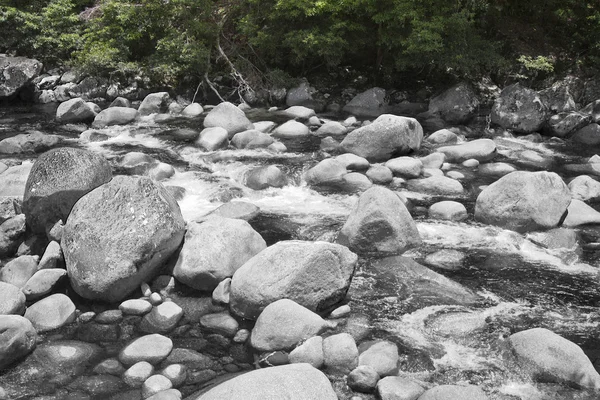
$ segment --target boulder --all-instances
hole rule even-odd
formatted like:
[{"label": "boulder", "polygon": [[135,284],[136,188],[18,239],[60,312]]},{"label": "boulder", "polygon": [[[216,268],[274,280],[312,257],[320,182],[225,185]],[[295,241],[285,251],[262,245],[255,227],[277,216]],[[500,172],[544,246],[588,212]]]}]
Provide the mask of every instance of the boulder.
[{"label": "boulder", "polygon": [[323,347],[323,338],[320,336],[313,336],[305,341],[289,353],[289,359],[290,363],[307,363],[316,368],[321,368],[324,362]]},{"label": "boulder", "polygon": [[96,114],[82,98],[73,98],[60,104],[56,112],[56,121],[63,123],[69,123],[90,122],[95,118]]},{"label": "boulder", "polygon": [[61,139],[59,136],[46,134],[38,131],[33,131],[32,133],[20,134],[4,139],[0,141],[0,154],[12,154],[35,153],[43,152],[60,143]]},{"label": "boulder", "polygon": [[0,281],[6,282],[18,287],[18,288],[22,288],[26,283],[38,270],[38,264],[39,258],[38,256],[22,255],[6,263],[0,270]]},{"label": "boulder", "polygon": [[318,137],[312,134],[307,126],[294,120],[290,120],[279,126],[272,132],[272,136],[282,142],[289,151],[301,152],[312,151],[319,147],[320,141]]},{"label": "boulder", "polygon": [[36,60],[23,57],[7,57],[3,54],[0,58],[0,99],[13,97],[33,79],[37,77],[42,72],[43,64]]},{"label": "boulder", "polygon": [[585,145],[594,146],[600,144],[600,125],[596,123],[592,123],[576,131],[571,138],[575,142]]},{"label": "boulder", "polygon": [[48,294],[62,281],[66,278],[67,272],[61,268],[51,268],[47,269],[41,269],[34,274],[26,283],[22,288],[22,292],[26,297],[28,301],[34,301]]},{"label": "boulder", "polygon": [[107,83],[106,79],[97,77],[87,76],[78,83],[71,86],[68,90],[68,95],[73,98],[81,98],[86,101],[97,98],[102,98],[106,97],[107,89]]},{"label": "boulder", "polygon": [[245,174],[245,185],[254,190],[263,190],[271,187],[280,188],[285,186],[289,182],[286,176],[276,165],[270,165],[268,166],[263,166],[251,169]]},{"label": "boulder", "polygon": [[236,148],[241,149],[246,149],[265,148],[272,144],[274,140],[272,136],[268,134],[255,129],[254,129],[236,133],[232,138],[231,142]]},{"label": "boulder", "polygon": [[480,161],[491,161],[497,154],[496,149],[496,145],[492,139],[477,139],[472,141],[457,145],[440,147],[436,149],[436,151],[444,154],[447,162],[459,163],[470,159],[474,159]]},{"label": "boulder", "polygon": [[368,169],[370,165],[368,161],[362,157],[356,155],[351,153],[346,153],[335,157],[335,161],[336,160],[343,164],[346,169],[350,171],[363,171]]},{"label": "boulder", "polygon": [[236,377],[218,385],[207,392],[197,397],[191,397],[191,400],[214,400],[233,399],[256,400],[275,399],[298,400],[337,400],[338,398],[327,377],[322,372],[307,364],[292,364],[256,370]]},{"label": "boulder", "polygon": [[433,195],[450,196],[456,196],[464,193],[464,188],[460,182],[451,178],[443,176],[432,176],[422,179],[412,179],[407,182],[407,189],[411,191]]},{"label": "boulder", "polygon": [[171,165],[161,162],[150,156],[144,153],[138,152],[130,152],[118,159],[118,166],[129,174],[134,175],[143,175],[159,181],[169,178],[175,174],[175,170]]},{"label": "boulder", "polygon": [[347,113],[358,116],[369,117],[377,117],[385,112],[386,103],[385,99],[386,95],[385,89],[376,87],[367,90],[354,96],[350,102],[344,106],[342,110]]},{"label": "boulder", "polygon": [[365,342],[358,349],[360,353],[358,363],[361,366],[368,366],[374,369],[381,378],[398,374],[398,364],[400,360],[398,350],[398,346],[394,343],[383,340],[377,340],[379,341]]},{"label": "boulder", "polygon": [[69,297],[61,293],[57,293],[40,300],[28,307],[24,315],[32,324],[38,332],[43,332],[53,330],[75,321],[76,317],[76,307]]},{"label": "boulder", "polygon": [[336,137],[337,136],[342,136],[346,134],[348,130],[348,128],[342,124],[336,121],[327,121],[316,130],[315,134],[317,137],[324,138],[330,136]]},{"label": "boulder", "polygon": [[416,301],[415,307],[421,308],[432,305],[472,305],[478,301],[478,296],[470,290],[459,284],[417,263],[409,258],[397,256],[384,258],[375,262],[372,267],[378,274],[378,280],[386,282],[386,289],[389,293],[397,296],[400,300],[408,302]]},{"label": "boulder", "polygon": [[591,117],[582,113],[576,112],[572,112],[568,113],[561,113],[551,116],[548,121],[548,129],[553,136],[560,137],[564,137],[574,131],[578,130],[591,122]]},{"label": "boulder", "polygon": [[159,334],[151,334],[140,337],[125,345],[119,354],[119,361],[126,366],[132,366],[138,362],[145,361],[155,365],[161,362],[170,354],[173,349],[173,343],[171,339]]},{"label": "boulder", "polygon": [[315,112],[312,108],[296,105],[297,106],[292,106],[281,112],[284,115],[296,119],[304,120],[308,120],[316,116]]},{"label": "boulder", "polygon": [[316,89],[310,86],[307,81],[302,82],[296,87],[289,89],[286,95],[285,103],[288,107],[297,106],[302,106],[314,109],[321,109],[323,105],[313,98],[313,94],[316,93]]},{"label": "boulder", "polygon": [[184,243],[173,271],[173,276],[179,281],[197,290],[212,291],[224,279],[231,276],[247,261],[266,248],[266,244],[260,235],[244,220],[217,217],[213,217],[202,223],[190,222],[185,236]]},{"label": "boulder", "polygon": [[166,92],[160,92],[156,93],[152,93],[147,95],[142,102],[138,110],[139,114],[143,116],[158,113],[165,112],[170,98],[169,94]]},{"label": "boulder", "polygon": [[24,357],[31,352],[35,348],[37,339],[37,333],[30,321],[23,317],[16,315],[0,315],[0,371],[10,366]]},{"label": "boulder", "polygon": [[183,309],[174,302],[168,301],[160,304],[155,307],[147,314],[143,318],[139,325],[139,330],[148,333],[166,333],[174,329],[179,321],[183,316]]},{"label": "boulder", "polygon": [[329,158],[320,162],[305,173],[305,179],[308,185],[317,187],[324,190],[338,190],[343,183],[343,176],[347,174],[347,170],[343,163],[335,159]]},{"label": "boulder", "polygon": [[345,174],[342,178],[342,182],[339,187],[340,191],[346,193],[358,193],[363,192],[367,190],[373,186],[372,182],[363,174],[356,172],[350,172],[352,173]]},{"label": "boulder", "polygon": [[389,114],[383,114],[370,124],[357,129],[349,133],[341,143],[341,147],[347,152],[361,156],[372,162],[385,161],[394,156],[404,155],[419,149],[423,136],[423,130],[420,124],[413,118],[402,117]]},{"label": "boulder", "polygon": [[[415,400],[419,399],[421,394],[425,392],[424,388],[416,382],[410,379],[397,376],[389,376],[383,378],[377,382],[376,389],[378,397],[382,400]],[[462,400],[462,398],[451,399],[454,400]]]},{"label": "boulder", "polygon": [[231,139],[236,133],[251,129],[253,129],[253,126],[246,116],[245,113],[233,104],[228,102],[223,102],[212,109],[205,118],[204,123],[204,128],[217,127],[224,128],[228,133],[228,138]]},{"label": "boulder", "polygon": [[425,139],[428,142],[432,144],[452,144],[456,143],[458,139],[455,133],[447,129],[441,129],[434,132]]},{"label": "boulder", "polygon": [[580,347],[574,343],[544,328],[533,328],[513,334],[507,340],[508,346],[520,369],[537,381],[565,383],[591,389],[600,390],[600,376],[589,359]]},{"label": "boulder", "polygon": [[130,100],[127,99],[122,97],[117,97],[110,103],[109,107],[122,107],[131,108],[131,104]]},{"label": "boulder", "polygon": [[110,107],[102,111],[97,114],[92,124],[92,127],[97,128],[101,128],[109,126],[118,125],[125,125],[135,121],[139,114],[138,111],[132,108],[124,107]]},{"label": "boulder", "polygon": [[353,390],[358,392],[369,393],[373,392],[380,378],[376,371],[372,368],[368,366],[359,366],[353,370],[348,374],[347,381],[348,386]]},{"label": "boulder", "polygon": [[562,224],[567,227],[575,227],[583,225],[592,224],[600,224],[600,212],[583,202],[574,198],[570,203],[567,209],[568,213]]},{"label": "boulder", "polygon": [[222,205],[212,212],[211,215],[225,218],[240,219],[246,221],[250,221],[257,216],[260,212],[260,208],[255,205],[254,204],[242,201],[231,201]]},{"label": "boulder", "polygon": [[488,186],[480,193],[476,201],[475,210],[475,219],[481,222],[521,232],[552,228],[558,225],[571,201],[571,194],[567,186],[562,179],[555,173],[543,171],[539,172],[532,172],[518,171],[509,174]]},{"label": "boulder", "polygon": [[61,244],[71,284],[76,292],[84,298],[114,302],[118,302],[138,287],[155,276],[166,261],[180,245],[185,232],[185,224],[178,205],[165,188],[157,182],[145,177],[117,176],[110,182],[85,195],[75,205],[65,225]]},{"label": "boulder", "polygon": [[393,179],[393,174],[391,170],[387,167],[383,165],[373,165],[366,171],[366,176],[375,184],[385,185],[390,183]]},{"label": "boulder", "polygon": [[358,366],[359,352],[354,339],[349,333],[340,333],[326,337],[323,341],[323,347],[324,365],[329,373],[347,374]]},{"label": "boulder", "polygon": [[198,138],[195,142],[196,145],[208,151],[214,151],[222,148],[226,148],[229,143],[228,137],[229,137],[227,130],[223,128],[219,127],[210,127],[202,130],[200,133]]},{"label": "boulder", "polygon": [[111,180],[112,176],[112,170],[107,160],[100,155],[86,150],[66,147],[52,150],[38,157],[28,177],[25,189],[23,209],[27,219],[27,224],[34,232],[45,233],[48,226],[52,226],[59,220],[67,220],[73,206],[81,197],[95,188]]},{"label": "boulder", "polygon": [[487,176],[493,176],[500,177],[508,174],[517,170],[515,166],[511,164],[500,162],[495,163],[488,163],[479,165],[478,172],[480,175]]},{"label": "boulder", "polygon": [[190,118],[194,118],[200,116],[204,111],[203,107],[200,104],[196,103],[191,103],[182,110],[181,115]]},{"label": "boulder", "polygon": [[580,110],[581,113],[585,115],[590,117],[592,122],[599,123],[600,121],[600,99],[596,99],[590,103]]},{"label": "boulder", "polygon": [[548,118],[548,113],[547,108],[537,93],[531,89],[522,86],[517,83],[505,88],[500,95],[495,101],[491,113],[491,122],[500,126],[506,129],[510,129],[520,133],[532,133],[540,130]]},{"label": "boulder", "polygon": [[430,100],[429,105],[429,112],[440,117],[447,122],[453,124],[465,124],[472,118],[479,107],[480,103],[478,98],[472,87],[465,83],[460,83],[456,85]]},{"label": "boulder", "polygon": [[538,93],[542,101],[546,106],[548,110],[554,113],[571,112],[576,110],[577,108],[576,102],[571,94],[569,86],[563,82],[558,81],[548,88],[540,91]]},{"label": "boulder", "polygon": [[317,314],[289,299],[282,299],[274,302],[265,307],[259,316],[253,329],[250,341],[253,348],[258,351],[267,352],[281,350],[288,350],[294,347],[302,341],[317,335],[329,327],[328,322],[323,319]]},{"label": "boulder", "polygon": [[234,337],[237,332],[239,328],[239,324],[236,319],[231,316],[228,312],[223,312],[219,313],[214,313],[205,315],[201,317],[200,321],[200,325],[205,329],[210,332],[214,332],[222,335],[226,337]]},{"label": "boulder", "polygon": [[569,182],[568,187],[571,192],[572,198],[583,201],[593,200],[600,199],[600,182],[587,175],[580,175]]},{"label": "boulder", "polygon": [[460,203],[453,201],[441,201],[431,205],[428,211],[429,218],[434,219],[446,220],[459,222],[465,220],[468,216],[467,211],[464,205]]},{"label": "boulder", "polygon": [[4,258],[12,256],[17,251],[25,236],[26,230],[26,220],[24,214],[19,214],[5,221],[0,224],[0,258]]},{"label": "boulder", "polygon": [[417,158],[409,157],[399,157],[388,160],[384,165],[391,170],[394,176],[398,176],[404,178],[418,178],[422,174],[423,170],[423,164],[421,160]]},{"label": "boulder", "polygon": [[24,195],[27,179],[34,164],[27,162],[20,165],[10,167],[0,174],[0,196],[13,196],[22,199]]},{"label": "boulder", "polygon": [[426,391],[417,399],[422,400],[455,400],[459,399],[480,400],[488,400],[489,398],[482,389],[477,386],[471,385],[466,386],[452,385],[440,385]]},{"label": "boulder", "polygon": [[359,198],[356,208],[352,211],[337,237],[337,243],[348,247],[353,251],[360,254],[394,255],[401,254],[407,250],[418,246],[421,242],[420,236],[412,217],[399,197],[392,191],[382,187],[376,186],[363,193]]},{"label": "boulder", "polygon": [[281,241],[264,250],[249,260],[235,272],[232,279],[230,305],[232,311],[240,317],[254,320],[267,305],[283,298],[290,299],[313,311],[323,311],[334,305],[343,299],[349,287],[357,261],[357,256],[345,247],[335,244],[323,242]]},{"label": "boulder", "polygon": [[25,296],[18,287],[12,284],[0,281],[0,315],[13,315],[11,314],[22,315],[25,311]]}]

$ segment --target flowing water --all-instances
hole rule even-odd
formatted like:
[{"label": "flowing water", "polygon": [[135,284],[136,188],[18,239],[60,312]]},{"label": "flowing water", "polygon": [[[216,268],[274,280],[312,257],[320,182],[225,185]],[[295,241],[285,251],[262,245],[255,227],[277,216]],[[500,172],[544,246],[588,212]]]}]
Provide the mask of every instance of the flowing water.
[{"label": "flowing water", "polygon": [[[419,209],[441,199],[401,190],[416,206],[413,210],[424,245],[406,255],[429,267],[426,256],[440,250],[455,250],[462,254],[459,265],[453,269],[432,268],[479,294],[482,301],[471,307],[428,305],[417,298],[400,299],[395,290],[372,267],[375,259],[361,259],[348,296],[354,316],[367,316],[370,338],[383,338],[396,342],[402,350],[403,375],[439,383],[470,383],[482,385],[493,399],[597,399],[599,394],[560,385],[535,383],[503,362],[504,339],[512,333],[528,328],[545,327],[579,344],[599,370],[600,366],[600,303],[599,254],[594,245],[600,236],[600,231],[593,226],[579,229],[580,246],[573,249],[548,249],[529,236],[477,223],[471,218],[461,223],[428,220]],[[357,195],[323,194],[309,188],[302,178],[302,173],[326,156],[320,152],[274,154],[265,150],[225,150],[205,153],[190,143],[179,141],[171,133],[173,129],[185,127],[201,130],[201,120],[173,121],[158,125],[150,117],[132,126],[107,128],[101,131],[110,137],[104,142],[82,143],[78,140],[78,127],[63,127],[52,122],[52,109],[0,108],[0,138],[34,129],[59,135],[64,139],[61,145],[83,147],[102,154],[114,164],[119,157],[131,151],[143,152],[174,166],[178,172],[162,184],[185,188],[185,194],[179,203],[186,221],[197,220],[231,199],[253,203],[262,209],[255,226],[270,244],[283,239],[333,240],[357,201]],[[496,141],[500,155],[495,161],[511,162],[520,169],[556,171],[564,177],[575,176],[564,169],[564,164],[581,162],[592,154],[590,149],[576,149],[556,141],[534,142],[517,138],[497,137]],[[243,187],[244,174],[255,166],[276,165],[291,179],[285,188],[256,191]],[[481,177],[465,169],[467,194],[456,199],[464,203],[472,216],[475,198],[482,186],[498,178]],[[35,159],[34,155],[3,157],[5,163],[12,164]],[[262,119],[269,114],[258,112],[253,119]]]}]

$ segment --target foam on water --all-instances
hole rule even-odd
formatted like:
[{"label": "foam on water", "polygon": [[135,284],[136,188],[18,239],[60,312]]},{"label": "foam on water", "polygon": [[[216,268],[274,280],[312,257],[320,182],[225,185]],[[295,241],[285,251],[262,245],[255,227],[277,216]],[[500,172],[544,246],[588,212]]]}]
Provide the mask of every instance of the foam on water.
[{"label": "foam on water", "polygon": [[462,223],[431,221],[433,222],[418,222],[417,227],[424,242],[450,248],[465,249],[485,249],[519,255],[525,260],[532,263],[544,264],[568,273],[582,273],[596,275],[600,271],[597,267],[581,262],[575,257],[570,258],[566,261],[556,255],[553,251],[537,245],[518,233],[497,227]]}]

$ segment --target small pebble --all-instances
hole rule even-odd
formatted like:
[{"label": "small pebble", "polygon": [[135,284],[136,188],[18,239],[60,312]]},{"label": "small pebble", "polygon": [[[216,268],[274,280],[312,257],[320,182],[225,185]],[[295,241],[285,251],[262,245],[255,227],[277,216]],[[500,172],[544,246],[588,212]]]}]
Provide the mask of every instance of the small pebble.
[{"label": "small pebble", "polygon": [[97,374],[108,374],[116,376],[121,376],[125,371],[125,369],[118,359],[114,358],[110,358],[101,362],[93,368],[93,372]]},{"label": "small pebble", "polygon": [[171,364],[166,367],[160,371],[160,374],[168,378],[172,383],[174,387],[178,387],[182,385],[185,381],[187,377],[187,367],[182,364]]},{"label": "small pebble", "polygon": [[333,310],[329,316],[329,318],[335,319],[340,318],[342,318],[350,314],[351,310],[350,306],[348,305],[343,305]]},{"label": "small pebble", "polygon": [[119,306],[119,308],[123,314],[130,315],[144,315],[151,311],[152,307],[151,303],[144,299],[132,299],[122,302]]},{"label": "small pebble", "polygon": [[149,300],[152,305],[156,306],[162,304],[163,300],[160,294],[156,292],[154,292],[149,296]]},{"label": "small pebble", "polygon": [[141,287],[142,295],[145,297],[149,297],[152,293],[152,291],[150,287],[147,283],[143,282],[141,285]]},{"label": "small pebble", "polygon": [[145,400],[180,400],[182,399],[182,395],[180,391],[176,389],[169,389],[164,391],[163,391],[156,394],[152,396]]},{"label": "small pebble", "polygon": [[135,388],[141,387],[146,380],[151,377],[154,372],[154,367],[149,363],[145,361],[140,361],[132,366],[124,373],[122,378],[125,383],[129,386]]},{"label": "small pebble", "polygon": [[171,381],[166,377],[162,375],[153,375],[148,378],[142,385],[142,397],[145,399],[158,393],[165,390],[171,389],[173,386]]},{"label": "small pebble", "polygon": [[95,318],[96,314],[96,313],[92,311],[87,311],[89,312],[85,312],[80,315],[79,315],[78,319],[80,323],[85,323],[89,322]]},{"label": "small pebble", "polygon": [[467,159],[469,160],[465,160],[462,164],[464,167],[471,168],[475,168],[479,166],[479,161],[476,159]]},{"label": "small pebble", "polygon": [[247,329],[240,329],[235,335],[233,339],[234,342],[237,343],[245,343],[248,339],[250,335],[250,331]]},{"label": "small pebble", "polygon": [[123,314],[121,310],[108,310],[98,314],[95,318],[95,322],[102,324],[112,324],[119,323],[123,318]]}]

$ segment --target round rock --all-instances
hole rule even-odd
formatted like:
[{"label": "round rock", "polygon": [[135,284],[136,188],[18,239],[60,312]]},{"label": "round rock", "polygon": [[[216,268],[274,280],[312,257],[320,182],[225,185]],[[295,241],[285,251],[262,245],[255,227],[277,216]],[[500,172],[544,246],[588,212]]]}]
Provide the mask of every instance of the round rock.
[{"label": "round rock", "polygon": [[102,186],[82,197],[74,207],[64,228],[63,237],[61,244],[71,284],[77,293],[85,298],[110,302],[117,302],[139,287],[140,283],[151,280],[169,257],[179,246],[184,236],[185,226],[179,207],[173,198],[163,186],[147,177],[117,176],[109,183]]},{"label": "round rock", "polygon": [[16,315],[0,315],[0,370],[2,370],[30,353],[36,347],[37,334],[35,329],[29,320],[23,317]]},{"label": "round rock", "polygon": [[26,300],[25,296],[21,290],[14,285],[0,281],[0,315],[13,315],[11,314],[22,315],[25,311],[25,304]]},{"label": "round rock", "polygon": [[46,152],[39,157],[34,164],[28,177],[24,193],[23,209],[27,219],[27,224],[34,232],[45,233],[47,227],[51,227],[59,220],[66,221],[75,203],[84,195],[99,186],[111,180],[112,176],[112,170],[107,160],[103,157],[90,151],[67,147],[63,147]]},{"label": "round rock", "polygon": [[171,339],[159,334],[151,334],[136,339],[124,347],[119,354],[119,359],[124,365],[129,366],[141,361],[146,361],[153,365],[157,364],[166,358],[171,352],[173,348],[173,343]]},{"label": "round rock", "polygon": [[76,320],[76,308],[70,298],[63,294],[58,293],[47,297],[35,303],[26,309],[25,316],[31,322],[38,332],[43,332],[56,329]]},{"label": "round rock", "polygon": [[455,221],[459,222],[465,220],[468,216],[467,211],[464,205],[460,203],[453,201],[442,201],[433,204],[429,209],[429,217],[433,219],[437,219]]}]

